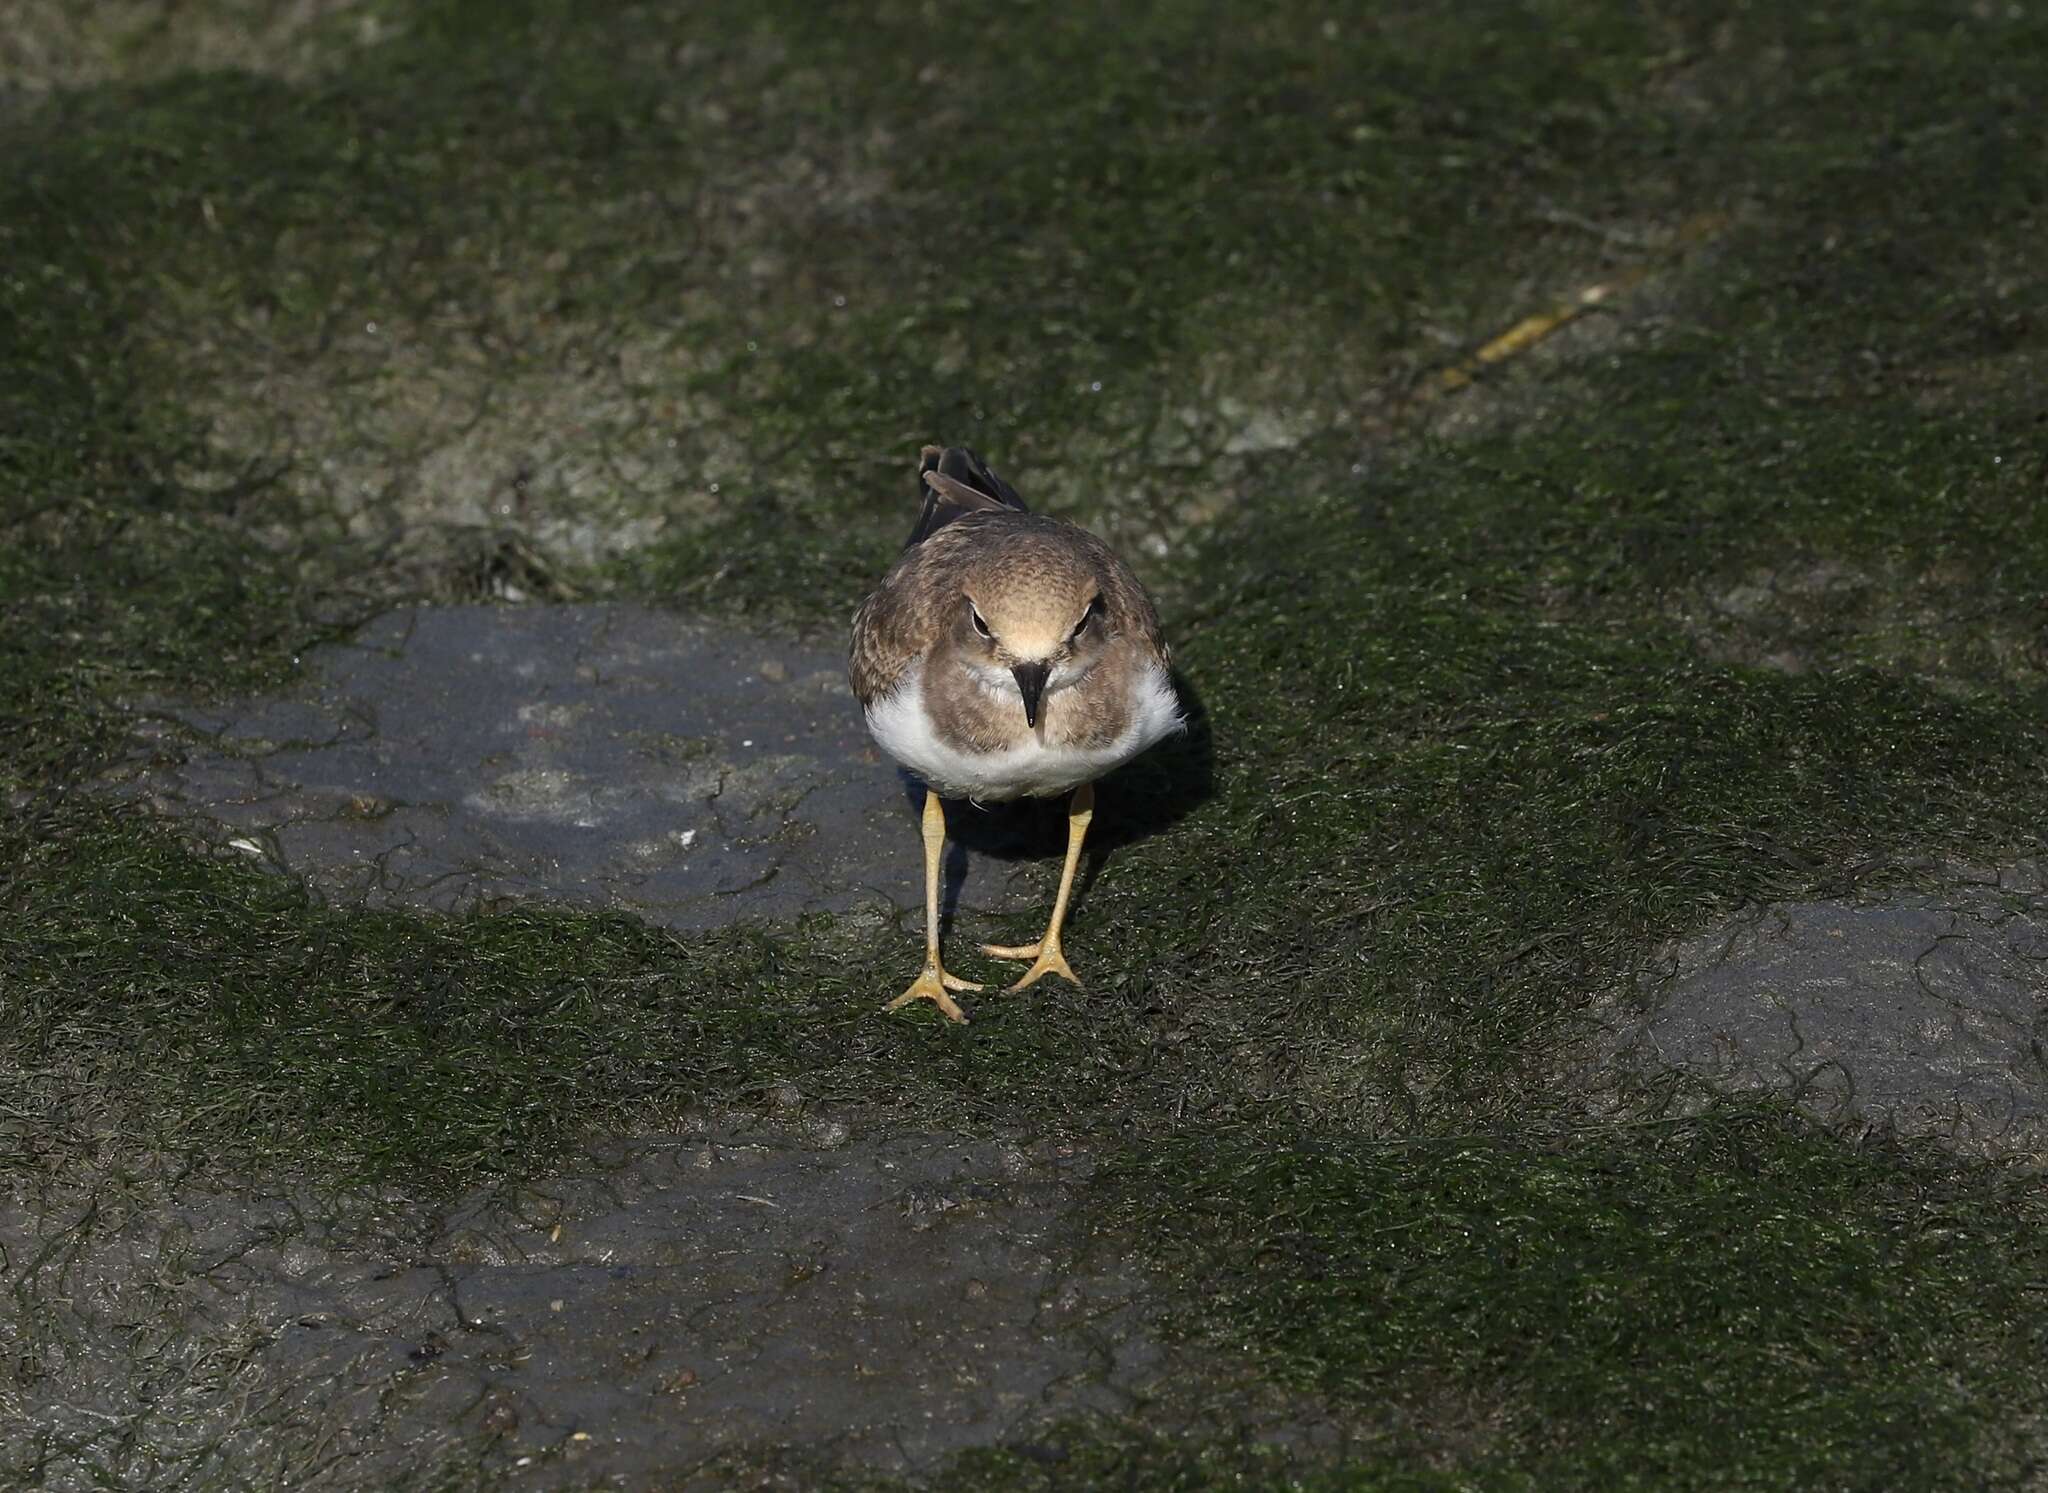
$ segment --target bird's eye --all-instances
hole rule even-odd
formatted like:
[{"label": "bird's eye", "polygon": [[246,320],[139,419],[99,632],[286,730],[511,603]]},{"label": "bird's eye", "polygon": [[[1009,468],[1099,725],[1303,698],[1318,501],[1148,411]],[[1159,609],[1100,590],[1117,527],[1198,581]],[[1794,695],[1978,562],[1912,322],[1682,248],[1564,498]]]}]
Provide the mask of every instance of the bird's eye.
[{"label": "bird's eye", "polygon": [[1091,620],[1099,614],[1102,608],[1102,597],[1098,594],[1089,604],[1070,634],[1070,640],[1078,639],[1085,630]]},{"label": "bird's eye", "polygon": [[970,601],[970,617],[973,625],[978,634],[984,638],[990,638],[992,634],[990,629],[980,614]]}]

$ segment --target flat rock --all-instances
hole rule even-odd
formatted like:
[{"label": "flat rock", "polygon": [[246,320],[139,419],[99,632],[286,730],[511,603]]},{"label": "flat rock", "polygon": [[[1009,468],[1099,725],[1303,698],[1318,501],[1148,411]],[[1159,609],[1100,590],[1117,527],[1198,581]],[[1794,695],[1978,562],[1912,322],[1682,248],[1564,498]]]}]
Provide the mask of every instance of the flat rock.
[{"label": "flat rock", "polygon": [[[310,654],[303,683],[281,695],[205,707],[153,701],[121,789],[195,824],[204,836],[344,901],[455,911],[508,898],[537,897],[628,909],[664,926],[694,928],[816,911],[922,915],[918,793],[872,746],[846,683],[842,654],[624,606],[409,608],[374,621],[350,641]],[[1049,900],[1046,878],[1014,857],[1042,844],[1047,804],[985,810],[950,804],[955,843],[946,869],[950,898],[985,912],[1018,911]]]},{"label": "flat rock", "polygon": [[2048,1162],[2048,888],[2037,865],[1960,877],[1946,891],[1897,894],[1879,899],[1783,903],[1763,907],[1667,950],[1663,970],[1644,985],[1638,1012],[1619,1024],[1617,1051],[1640,1070],[1676,1069],[1723,1089],[1777,1091],[1831,1125],[1879,1128],[1905,1137],[1937,1140],[1965,1154]]},{"label": "flat rock", "polygon": [[0,1435],[0,1483],[27,1476],[44,1488],[206,1486],[384,1488],[456,1466],[521,1487],[721,1486],[733,1467],[793,1453],[817,1464],[916,1472],[968,1447],[1020,1441],[1056,1418],[1126,1410],[1165,1365],[1146,1329],[1143,1282],[1116,1269],[1079,1264],[1066,1211],[1093,1158],[1071,1146],[1019,1146],[821,1118],[785,1127],[730,1120],[605,1145],[567,1174],[431,1205],[394,1192],[332,1197],[196,1179],[184,1169],[0,1191],[0,1287],[35,1311],[36,1334],[8,1345],[16,1435]]}]

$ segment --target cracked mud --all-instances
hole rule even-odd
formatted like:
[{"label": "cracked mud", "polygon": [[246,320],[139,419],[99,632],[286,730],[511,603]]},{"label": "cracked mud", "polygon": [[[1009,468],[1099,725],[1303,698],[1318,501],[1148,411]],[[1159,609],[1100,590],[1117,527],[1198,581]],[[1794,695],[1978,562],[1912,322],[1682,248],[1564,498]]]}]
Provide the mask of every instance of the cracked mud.
[{"label": "cracked mud", "polygon": [[1959,876],[1947,892],[1899,894],[1883,900],[1777,904],[1668,950],[1668,969],[1650,990],[1646,1014],[1622,1029],[1621,1050],[1637,1066],[1681,1070],[1722,1088],[1784,1093],[1828,1124],[1872,1128],[1939,1142],[1971,1155],[2048,1160],[2048,889],[2037,867],[2020,867],[1995,875]]},{"label": "cracked mud", "polygon": [[[149,753],[125,787],[167,811],[208,824],[214,841],[305,880],[337,900],[453,911],[506,898],[538,896],[629,909],[660,924],[688,929],[813,911],[922,913],[921,853],[902,777],[873,750],[847,687],[839,652],[779,643],[630,607],[445,607],[394,612],[310,659],[306,686],[281,697],[208,710],[160,703],[147,729]],[[1018,844],[1015,816],[953,806],[956,841],[948,868],[949,893],[985,910],[1007,910],[1045,899],[998,858]]]},{"label": "cracked mud", "polygon": [[0,1345],[21,1370],[25,1435],[0,1437],[0,1482],[33,1477],[47,1489],[186,1485],[391,1487],[454,1463],[537,1487],[730,1475],[739,1460],[785,1451],[903,1471],[925,1467],[964,1447],[1020,1438],[1049,1417],[1125,1409],[1160,1372],[1162,1355],[1144,1334],[1139,1281],[1074,1265],[1063,1203],[1092,1162],[1072,1147],[1025,1149],[928,1133],[858,1133],[843,1118],[802,1123],[715,1122],[679,1135],[635,1138],[589,1154],[576,1175],[475,1192],[438,1208],[389,1192],[333,1200],[144,1175],[0,1195],[0,1286],[38,1309],[0,1321],[33,1333]]}]

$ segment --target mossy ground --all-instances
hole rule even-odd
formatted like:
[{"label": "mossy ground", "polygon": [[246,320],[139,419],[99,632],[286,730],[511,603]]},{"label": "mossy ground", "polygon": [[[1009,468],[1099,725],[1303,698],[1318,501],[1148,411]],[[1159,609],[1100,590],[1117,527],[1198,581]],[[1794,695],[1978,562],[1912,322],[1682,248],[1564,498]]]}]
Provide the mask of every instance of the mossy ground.
[{"label": "mossy ground", "polygon": [[[2048,809],[2044,283],[2028,269],[2048,228],[2048,25],[2033,7],[1544,4],[1382,8],[629,6],[336,5],[275,70],[175,42],[79,36],[0,113],[0,475],[0,1165],[21,1171],[165,1149],[220,1165],[444,1180],[545,1165],[568,1136],[795,1083],[806,1096],[970,1127],[1067,1125],[1127,1152],[1100,1185],[1101,1237],[1182,1283],[1181,1329],[1260,1380],[1319,1396],[1361,1427],[1356,1459],[1294,1465],[1308,1486],[1983,1487],[2042,1477],[2048,1218],[2028,1187],[1732,1106],[1681,1121],[1593,1119],[1560,1074],[1588,1010],[1657,944],[1747,900],[1907,878],[1931,857],[1992,863],[2037,849]],[[452,921],[320,907],[83,791],[140,696],[244,688],[287,676],[301,650],[398,596],[613,594],[829,633],[902,538],[911,452],[932,437],[976,444],[1036,502],[1116,535],[1158,588],[1213,751],[1213,793],[1169,833],[1116,853],[1087,893],[1071,941],[1092,989],[984,1002],[968,1032],[874,1012],[909,970],[899,940],[822,924],[675,939],[626,920],[532,910]],[[1641,274],[1630,290],[1464,393],[1431,398],[1428,374],[1588,285]],[[1272,1452],[1154,1445],[1134,1426],[1098,1454],[1169,1488],[1279,1477]],[[957,1467],[960,1486],[1071,1485],[1098,1452],[999,1453]],[[1136,771],[1124,795],[1164,794],[1170,762]]]}]

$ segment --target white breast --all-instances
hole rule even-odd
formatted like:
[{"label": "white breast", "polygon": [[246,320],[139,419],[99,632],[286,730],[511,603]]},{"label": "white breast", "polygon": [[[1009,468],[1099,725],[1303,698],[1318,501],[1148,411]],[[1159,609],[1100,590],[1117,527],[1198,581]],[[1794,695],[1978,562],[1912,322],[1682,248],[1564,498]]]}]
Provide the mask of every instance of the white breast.
[{"label": "white breast", "polygon": [[865,714],[870,731],[883,750],[943,797],[963,797],[985,802],[1059,795],[1109,772],[1185,725],[1168,672],[1155,665],[1139,675],[1130,696],[1130,724],[1110,745],[1092,749],[1046,745],[1034,735],[998,752],[966,751],[937,737],[924,707],[919,663],[893,693],[871,704]]}]

